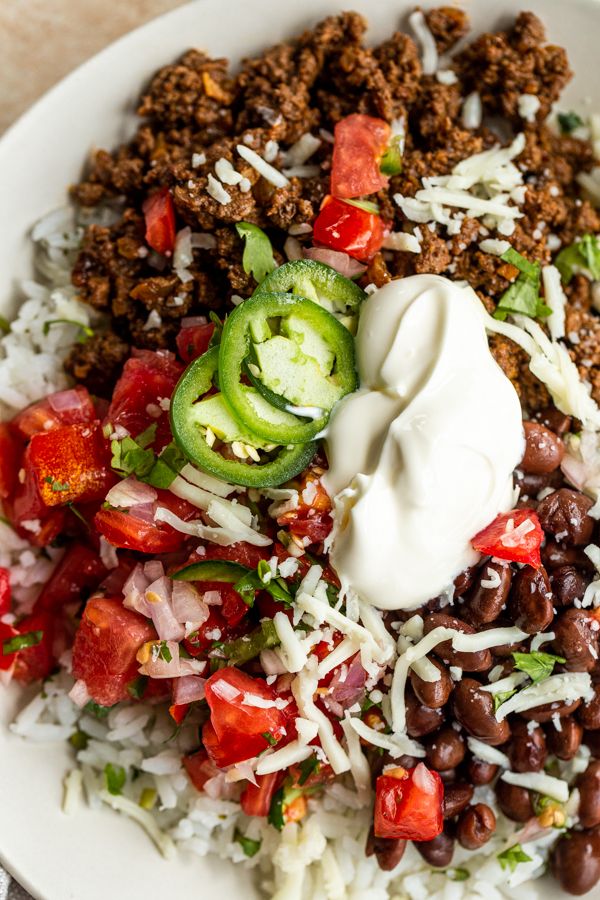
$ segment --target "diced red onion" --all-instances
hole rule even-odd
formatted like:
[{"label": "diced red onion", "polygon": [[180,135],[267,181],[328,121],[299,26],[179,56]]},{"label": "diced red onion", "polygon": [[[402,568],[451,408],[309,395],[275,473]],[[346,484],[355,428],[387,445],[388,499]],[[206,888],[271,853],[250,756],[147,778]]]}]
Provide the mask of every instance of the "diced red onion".
[{"label": "diced red onion", "polygon": [[209,606],[218,606],[222,605],[222,597],[221,592],[217,590],[203,592],[202,597],[203,601]]},{"label": "diced red onion", "polygon": [[207,604],[202,601],[198,592],[191,584],[179,581],[174,581],[172,588],[172,606],[174,615],[176,620],[181,623],[194,622],[197,628],[208,619],[210,612]]},{"label": "diced red onion", "polygon": [[203,789],[207,796],[214,800],[217,800],[222,798],[225,792],[226,785],[225,776],[223,773],[219,773],[205,782]]},{"label": "diced red onion", "polygon": [[330,692],[326,699],[338,704],[344,709],[351,707],[361,699],[364,693],[367,674],[361,664],[359,655],[357,654],[347,668],[343,665],[337,669],[330,684]]},{"label": "diced red onion", "polygon": [[340,274],[348,278],[356,277],[366,271],[366,267],[351,257],[347,254],[343,252],[318,247],[316,248],[305,248],[303,252],[305,257],[321,262],[333,268]]},{"label": "diced red onion", "polygon": [[82,708],[89,702],[90,696],[85,681],[81,679],[78,679],[73,686],[69,693],[69,697],[77,707]]},{"label": "diced red onion", "polygon": [[181,641],[185,635],[185,630],[175,617],[171,604],[171,580],[164,575],[156,581],[149,585],[145,592],[145,598],[147,605],[148,613],[152,619],[159,638],[168,641]]},{"label": "diced red onion", "polygon": [[118,568],[119,562],[116,548],[112,545],[102,536],[100,536],[99,545],[101,561],[107,570]]},{"label": "diced red onion", "polygon": [[144,564],[143,569],[144,575],[148,578],[150,583],[157,580],[165,575],[164,564],[158,560],[150,560]]},{"label": "diced red onion", "polygon": [[[152,653],[150,658],[146,663],[142,664],[138,670],[140,674],[157,679],[174,678],[180,677],[181,671],[179,652],[179,645],[177,641],[167,640],[166,646],[172,658],[168,661],[161,656],[155,658]],[[192,674],[187,672],[184,674]]]},{"label": "diced red onion", "polygon": [[191,317],[186,317],[182,318],[180,323],[182,329],[184,328],[195,327],[208,324],[208,319],[204,316],[195,316]]},{"label": "diced red onion", "polygon": [[566,453],[561,462],[561,469],[567,480],[578,490],[582,490],[587,480],[587,469],[585,463]]},{"label": "diced red onion", "polygon": [[151,486],[138,481],[134,476],[129,476],[112,487],[106,496],[106,501],[115,507],[127,509],[144,505],[153,504],[158,495],[155,489]]},{"label": "diced red onion", "polygon": [[89,397],[85,391],[73,389],[62,391],[49,395],[47,399],[52,411],[59,412],[71,411],[79,409],[88,409],[90,405]]},{"label": "diced red onion", "polygon": [[145,599],[145,592],[151,582],[144,572],[144,568],[141,564],[137,564],[127,579],[123,587],[124,607],[131,609],[148,616],[148,605]]},{"label": "diced red onion", "polygon": [[180,705],[191,703],[204,699],[205,693],[204,688],[205,680],[199,676],[195,675],[188,675],[174,679],[173,686],[173,699],[175,704]]}]

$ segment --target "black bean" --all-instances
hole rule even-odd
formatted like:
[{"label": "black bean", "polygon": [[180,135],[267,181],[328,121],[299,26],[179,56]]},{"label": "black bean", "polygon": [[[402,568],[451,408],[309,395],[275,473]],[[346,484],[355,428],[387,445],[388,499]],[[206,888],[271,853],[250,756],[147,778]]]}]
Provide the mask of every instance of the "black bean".
[{"label": "black bean", "polygon": [[510,729],[507,720],[498,722],[494,713],[494,703],[491,693],[482,690],[479,682],[469,678],[464,678],[456,685],[453,696],[453,707],[455,716],[457,720],[469,734],[486,743],[495,746],[506,742],[510,736]]},{"label": "black bean", "polygon": [[593,831],[570,832],[559,839],[551,854],[551,871],[565,892],[575,895],[583,895],[592,889],[600,879],[600,836],[595,828]]},{"label": "black bean", "polygon": [[425,742],[427,764],[439,772],[456,768],[464,758],[466,750],[464,738],[451,726],[447,726],[434,734]]},{"label": "black bean", "polygon": [[555,605],[563,607],[568,607],[573,606],[575,600],[581,600],[589,583],[590,579],[586,577],[584,573],[573,566],[566,565],[559,567],[553,571],[550,579],[552,591],[555,599]]},{"label": "black bean", "polygon": [[594,567],[591,561],[580,548],[568,546],[549,540],[541,551],[542,561],[547,570],[552,570],[566,565],[570,565],[587,573],[593,574]]},{"label": "black bean", "polygon": [[561,437],[570,430],[572,422],[572,418],[568,415],[558,410],[555,406],[551,405],[537,412],[534,417],[538,421],[557,435]]},{"label": "black bean", "polygon": [[576,781],[576,787],[578,788],[580,797],[578,814],[581,826],[584,828],[591,828],[600,825],[600,760],[592,760],[585,771],[579,775]]},{"label": "black bean", "polygon": [[477,850],[489,841],[496,829],[496,818],[491,808],[485,804],[479,803],[464,810],[459,817],[457,828],[457,839],[464,848],[470,850]]},{"label": "black bean", "polygon": [[519,467],[524,473],[539,475],[550,473],[558,468],[563,458],[565,450],[564,444],[557,435],[543,425],[535,422],[524,422],[525,440],[525,452]]},{"label": "black bean", "polygon": [[444,791],[443,808],[443,814],[445,819],[452,818],[460,813],[470,802],[472,798],[474,790],[473,785],[465,783],[456,783],[446,787]]},{"label": "black bean", "polygon": [[519,822],[524,822],[531,818],[534,814],[534,810],[529,792],[526,788],[509,784],[501,779],[496,783],[495,790],[498,804],[503,813],[511,820]]},{"label": "black bean", "polygon": [[415,841],[414,846],[424,859],[432,866],[438,868],[445,868],[451,863],[454,851],[454,838],[446,832],[443,832],[435,838],[429,841]]},{"label": "black bean", "polygon": [[547,757],[546,740],[543,730],[536,724],[532,729],[529,724],[520,719],[515,719],[511,727],[512,733],[511,740],[508,750],[508,754],[512,769],[517,772],[537,772],[543,769]]},{"label": "black bean", "polygon": [[583,703],[578,710],[578,718],[585,730],[594,731],[600,729],[600,685],[594,685],[594,697],[588,702]]},{"label": "black bean", "polygon": [[556,729],[553,723],[548,726],[546,734],[547,745],[550,752],[559,759],[567,761],[573,758],[576,754],[581,744],[583,735],[583,728],[573,717],[567,716],[560,719],[561,729]]},{"label": "black bean", "polygon": [[437,668],[440,672],[440,677],[438,681],[432,682],[425,681],[419,677],[415,671],[411,669],[410,674],[410,680],[414,691],[420,702],[429,707],[434,708],[439,708],[444,706],[453,690],[454,684],[447,669],[439,660],[431,659],[431,661]]},{"label": "black bean", "polygon": [[552,623],[554,616],[552,593],[548,576],[545,569],[541,567],[537,570],[530,566],[525,566],[514,576],[508,607],[508,611],[517,626],[529,634],[535,634],[546,629]]},{"label": "black bean", "polygon": [[593,504],[592,500],[580,492],[566,488],[561,488],[544,499],[537,508],[537,514],[543,529],[553,535],[555,539],[571,546],[579,546],[589,544],[594,528],[594,521],[588,514],[589,510]]},{"label": "black bean", "polygon": [[[470,621],[478,625],[494,622],[501,613],[508,597],[512,581],[513,571],[509,563],[493,560],[483,566],[479,571],[475,586],[465,602],[463,615],[467,616]],[[486,582],[499,580],[499,584],[492,587],[485,586]]]},{"label": "black bean", "polygon": [[406,712],[406,720],[407,732],[411,738],[419,738],[431,733],[439,728],[443,722],[445,717],[443,711],[438,708],[434,709],[421,704],[410,687],[408,687],[405,694]]},{"label": "black bean", "polygon": [[407,842],[401,839],[376,837],[372,826],[369,833],[365,851],[367,856],[375,855],[380,869],[384,871],[391,871],[397,866],[405,852]]},{"label": "black bean", "polygon": [[[465,652],[457,651],[452,648],[451,641],[444,641],[436,646],[432,652],[448,665],[460,667],[464,671],[472,672],[477,671],[486,671],[490,669],[492,664],[492,658],[489,650],[473,652]],[[428,634],[435,628],[441,626],[455,629],[466,634],[474,634],[476,630],[460,619],[441,613],[432,613],[424,621],[424,633]]]},{"label": "black bean", "polygon": [[519,470],[515,474],[515,483],[520,489],[520,499],[525,500],[527,497],[529,501],[528,505],[534,504],[539,493],[545,488],[558,489],[564,485],[564,479],[561,471],[558,469],[550,473],[537,475],[525,473]]},{"label": "black bean", "polygon": [[478,567],[472,566],[462,571],[454,581],[454,597],[461,597],[471,586],[478,571]]},{"label": "black bean", "polygon": [[578,709],[582,702],[580,698],[574,701],[553,702],[541,705],[533,709],[523,711],[519,714],[528,721],[535,721],[541,723],[546,723],[552,720],[556,715],[560,718],[571,715],[574,711]]},{"label": "black bean", "polygon": [[553,647],[556,653],[566,659],[565,667],[568,671],[579,672],[590,672],[594,667],[598,658],[599,640],[598,621],[583,609],[571,608],[561,613],[558,617],[554,626],[555,638],[553,642]]},{"label": "black bean", "polygon": [[488,763],[473,757],[469,762],[467,768],[469,778],[472,784],[476,786],[485,785],[491,783],[497,775],[499,769],[498,765]]}]

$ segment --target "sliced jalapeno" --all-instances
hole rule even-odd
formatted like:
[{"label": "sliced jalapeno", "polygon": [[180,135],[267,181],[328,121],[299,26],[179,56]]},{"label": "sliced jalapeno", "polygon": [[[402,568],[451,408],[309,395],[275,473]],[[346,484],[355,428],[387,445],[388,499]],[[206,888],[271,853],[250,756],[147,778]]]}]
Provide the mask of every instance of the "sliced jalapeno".
[{"label": "sliced jalapeno", "polygon": [[[292,294],[274,293],[258,293],[233,310],[225,324],[219,351],[219,383],[224,396],[237,419],[261,439],[280,444],[296,444],[311,440],[324,428],[334,403],[357,388],[353,339],[348,331],[334,316],[312,301]],[[269,414],[265,416],[265,407],[257,403],[258,395],[241,382],[245,364],[250,370],[255,386],[258,379],[264,387],[288,403],[269,403]],[[311,422],[301,418],[301,410]]]},{"label": "sliced jalapeno", "polygon": [[[191,364],[184,373],[173,394],[170,410],[172,432],[177,445],[189,460],[207,472],[231,483],[252,487],[278,486],[294,477],[309,464],[316,450],[316,443],[297,444],[291,447],[278,447],[256,435],[242,423],[224,396],[220,392],[205,396],[213,389],[218,367],[219,347],[214,347]],[[262,420],[273,421],[277,424],[293,425],[294,417],[272,407],[254,389],[243,386],[242,394],[251,407],[258,410]],[[238,441],[241,447],[253,449],[259,461],[249,462],[224,457],[210,446],[209,441],[218,439],[230,443]],[[260,462],[259,450],[268,455],[265,462]]]},{"label": "sliced jalapeno", "polygon": [[274,292],[291,293],[311,300],[333,314],[342,315],[355,312],[366,297],[365,293],[357,284],[341,275],[336,270],[325,264],[314,260],[295,260],[286,263],[271,272],[261,283],[255,292],[255,295]]}]

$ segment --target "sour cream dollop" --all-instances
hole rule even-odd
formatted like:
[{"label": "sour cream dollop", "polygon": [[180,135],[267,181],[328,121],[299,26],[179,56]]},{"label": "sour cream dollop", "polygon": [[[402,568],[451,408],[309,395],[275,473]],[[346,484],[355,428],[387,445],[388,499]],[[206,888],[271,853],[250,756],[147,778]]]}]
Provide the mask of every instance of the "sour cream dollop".
[{"label": "sour cream dollop", "polygon": [[456,576],[479,559],[470,542],[476,533],[513,505],[513,471],[523,456],[524,442],[521,408],[515,389],[492,357],[488,345],[480,301],[472,289],[435,275],[420,275],[392,281],[371,295],[363,305],[356,341],[361,388],[337,405],[325,438],[330,468],[323,481],[334,502],[334,531],[330,556],[344,587],[381,609],[412,609],[447,590]]}]

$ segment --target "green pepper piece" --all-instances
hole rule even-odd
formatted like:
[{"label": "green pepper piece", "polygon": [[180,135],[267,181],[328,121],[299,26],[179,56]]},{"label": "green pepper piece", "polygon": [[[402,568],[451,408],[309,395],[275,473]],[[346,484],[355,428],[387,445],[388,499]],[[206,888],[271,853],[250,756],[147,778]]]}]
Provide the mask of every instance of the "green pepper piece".
[{"label": "green pepper piece", "polygon": [[276,292],[291,293],[311,300],[333,314],[346,314],[356,311],[366,296],[365,292],[352,281],[339,274],[334,268],[315,260],[295,260],[286,263],[276,269],[265,278],[256,290],[254,295]]},{"label": "green pepper piece", "polygon": [[270,649],[278,645],[280,641],[273,620],[266,619],[261,622],[259,627],[255,629],[248,634],[222,645],[220,651],[231,665],[241,666],[258,656],[265,649]]},{"label": "green pepper piece", "polygon": [[265,590],[277,601],[290,604],[292,599],[291,594],[280,584],[277,578],[264,583],[255,569],[251,569],[241,564],[226,560],[202,560],[185,567],[171,576],[175,580],[192,582],[201,581],[213,581],[233,584],[235,590],[248,606],[253,606],[255,595],[258,590]]},{"label": "green pepper piece", "polygon": [[[219,351],[219,381],[221,389],[235,416],[244,423],[247,429],[261,438],[279,444],[297,444],[313,439],[325,426],[329,417],[329,408],[310,422],[291,412],[295,407],[291,402],[288,407],[293,424],[287,420],[278,422],[273,418],[262,415],[241,380],[244,363],[254,350],[251,326],[256,330],[256,323],[265,320],[284,319],[292,313],[296,321],[303,321],[320,335],[335,355],[333,374],[326,377],[321,374],[316,359],[305,356],[298,347],[298,366],[302,369],[302,360],[308,360],[309,364],[298,377],[298,390],[304,394],[309,389],[311,376],[315,378],[315,392],[320,399],[325,396],[325,385],[333,390],[338,398],[355,390],[357,386],[353,338],[345,327],[333,316],[311,300],[291,294],[261,292],[254,295],[233,311],[226,322]],[[294,388],[294,376],[282,369],[280,375],[287,387]],[[292,340],[279,337],[274,340],[288,340],[292,344]],[[273,381],[274,373],[268,374]]]},{"label": "green pepper piece", "polygon": [[[172,432],[177,445],[189,460],[208,473],[231,483],[252,487],[278,486],[289,480],[306,468],[316,452],[316,443],[306,443],[280,448],[274,457],[263,463],[248,463],[230,459],[226,459],[209,446],[197,420],[194,408],[199,400],[211,389],[217,372],[219,356],[219,347],[215,347],[190,364],[184,373],[173,394],[170,410]],[[237,423],[237,417],[223,396],[223,406]],[[259,439],[258,443],[261,447],[264,443]],[[263,400],[257,393],[258,400]]]}]

